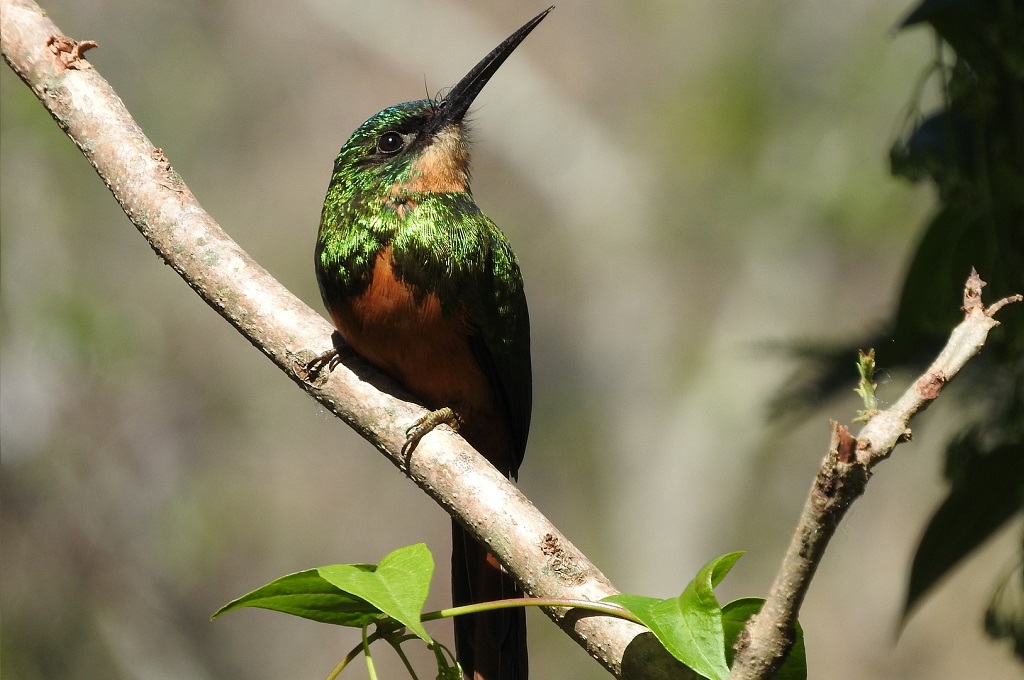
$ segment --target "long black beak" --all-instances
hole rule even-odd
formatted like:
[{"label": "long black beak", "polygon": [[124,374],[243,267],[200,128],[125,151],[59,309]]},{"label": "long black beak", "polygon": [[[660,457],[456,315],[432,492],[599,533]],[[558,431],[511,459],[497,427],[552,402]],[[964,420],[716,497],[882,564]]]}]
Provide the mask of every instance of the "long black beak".
[{"label": "long black beak", "polygon": [[477,96],[492,76],[517,47],[547,15],[555,6],[551,6],[536,16],[507,38],[484,58],[464,77],[453,87],[439,104],[437,115],[428,125],[424,131],[431,136],[451,122],[461,120]]}]

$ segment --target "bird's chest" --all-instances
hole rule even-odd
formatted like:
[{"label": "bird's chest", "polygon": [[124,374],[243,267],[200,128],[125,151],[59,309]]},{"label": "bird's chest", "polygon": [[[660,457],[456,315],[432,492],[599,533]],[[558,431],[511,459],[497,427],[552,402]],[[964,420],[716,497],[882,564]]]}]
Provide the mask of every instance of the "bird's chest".
[{"label": "bird's chest", "polygon": [[426,331],[458,330],[460,314],[450,313],[446,316],[437,293],[420,286],[414,285],[396,275],[392,259],[391,248],[387,247],[377,254],[373,262],[368,284],[362,292],[347,297],[332,307],[331,312],[333,316],[340,317],[338,327],[344,333],[348,330],[353,339],[363,336],[372,337],[378,346],[388,344],[387,337],[402,339],[413,334],[422,334]]},{"label": "bird's chest", "polygon": [[436,293],[416,288],[395,275],[390,250],[386,248],[376,257],[369,285],[360,293],[330,305],[332,320],[344,339],[356,353],[398,381],[432,407],[451,406],[479,399],[489,391],[485,377],[472,354],[468,338],[473,331],[464,311],[460,306],[443,306]]}]

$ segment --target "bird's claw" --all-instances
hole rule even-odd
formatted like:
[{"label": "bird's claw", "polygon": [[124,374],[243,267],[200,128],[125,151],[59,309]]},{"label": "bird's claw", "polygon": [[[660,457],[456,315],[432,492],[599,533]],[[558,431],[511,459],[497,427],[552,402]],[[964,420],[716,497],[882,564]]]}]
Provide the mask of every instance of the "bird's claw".
[{"label": "bird's claw", "polygon": [[341,356],[339,350],[335,347],[332,348],[318,355],[301,366],[304,373],[303,377],[308,381],[313,382],[317,381],[320,377],[321,372],[325,369],[328,375],[341,363]]},{"label": "bird's claw", "polygon": [[406,430],[406,441],[402,448],[403,452],[407,455],[412,452],[424,436],[440,425],[445,424],[449,425],[453,430],[458,431],[462,423],[461,419],[455,411],[449,407],[444,407],[433,411],[421,417],[411,426]]}]

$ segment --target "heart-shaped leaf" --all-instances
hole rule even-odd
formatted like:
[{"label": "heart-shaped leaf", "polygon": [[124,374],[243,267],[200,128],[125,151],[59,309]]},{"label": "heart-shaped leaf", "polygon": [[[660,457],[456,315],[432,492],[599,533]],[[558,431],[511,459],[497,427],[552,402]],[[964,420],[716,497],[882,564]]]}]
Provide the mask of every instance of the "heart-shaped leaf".
[{"label": "heart-shaped leaf", "polygon": [[642,596],[622,594],[609,597],[604,600],[624,606],[646,625],[673,656],[697,673],[711,680],[724,680],[730,672],[726,662],[722,612],[713,590],[743,553],[735,552],[718,557],[704,566],[679,597],[662,600]]},{"label": "heart-shaped leaf", "polygon": [[316,570],[323,579],[344,591],[371,604],[382,612],[400,622],[426,642],[432,643],[432,639],[423,627],[420,618],[428,593],[434,566],[431,554],[425,545],[421,543],[397,549],[383,558],[378,565],[334,565],[320,568]]}]

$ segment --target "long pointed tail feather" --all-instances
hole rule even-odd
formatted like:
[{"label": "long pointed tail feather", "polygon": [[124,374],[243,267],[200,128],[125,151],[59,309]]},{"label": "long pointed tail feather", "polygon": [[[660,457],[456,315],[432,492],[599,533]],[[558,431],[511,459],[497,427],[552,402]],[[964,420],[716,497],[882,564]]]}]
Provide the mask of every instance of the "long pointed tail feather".
[{"label": "long pointed tail feather", "polygon": [[[520,607],[455,618],[456,653],[467,680],[528,680],[528,667],[525,610]],[[516,582],[502,569],[494,556],[478,543],[457,523],[453,522],[452,589],[455,606],[479,602],[520,597],[524,594]]]}]

